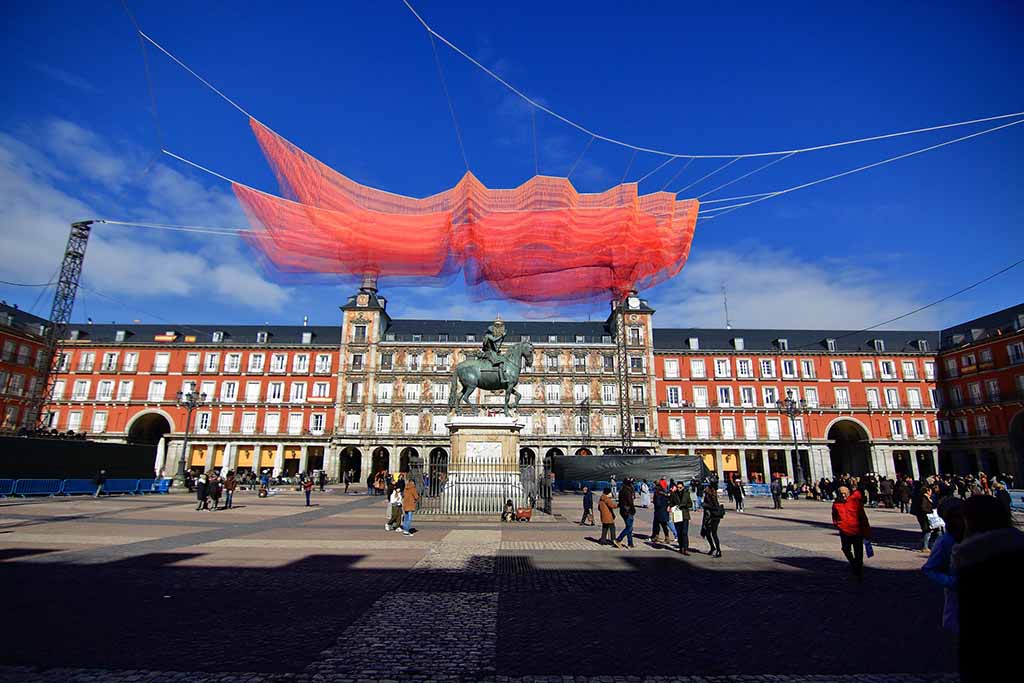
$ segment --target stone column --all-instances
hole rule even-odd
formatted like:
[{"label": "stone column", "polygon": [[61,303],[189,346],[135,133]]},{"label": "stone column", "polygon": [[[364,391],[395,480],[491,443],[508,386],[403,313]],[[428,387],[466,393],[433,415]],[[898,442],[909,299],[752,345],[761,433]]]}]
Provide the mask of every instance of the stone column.
[{"label": "stone column", "polygon": [[389,472],[398,472],[400,468],[400,459],[399,448],[397,444],[387,446],[389,449]]},{"label": "stone column", "polygon": [[273,468],[273,476],[278,477],[283,470],[284,462],[284,444],[277,444]]},{"label": "stone column", "polygon": [[300,446],[300,455],[299,474],[305,474],[307,470],[308,462],[308,446],[304,444]]},{"label": "stone column", "polygon": [[324,469],[329,477],[340,479],[341,470],[340,469],[340,454],[338,448],[332,444],[325,447],[324,460]]},{"label": "stone column", "polygon": [[216,444],[214,443],[205,443],[201,446],[205,447],[205,454],[206,454],[204,471],[211,472],[214,468]]},{"label": "stone column", "polygon": [[920,476],[917,460],[916,450],[909,450],[909,457],[912,476],[915,481],[919,480]]},{"label": "stone column", "polygon": [[361,452],[361,470],[360,474],[361,484],[365,486],[367,478],[372,474],[376,474],[372,470],[372,453],[368,448],[364,448]]},{"label": "stone column", "polygon": [[890,473],[893,469],[890,452],[888,447],[873,444],[870,446],[871,452],[872,469],[878,473]]},{"label": "stone column", "polygon": [[719,482],[724,482],[725,478],[724,475],[723,462],[722,449],[718,448],[714,448],[715,457],[715,461],[716,471],[718,478]]},{"label": "stone column", "polygon": [[227,443],[225,447],[225,451],[222,469],[222,472],[226,473],[228,471],[237,469],[237,444],[233,443]]},{"label": "stone column", "polygon": [[762,448],[761,451],[763,474],[764,472],[765,483],[770,483],[772,479],[769,457],[767,448]]},{"label": "stone column", "polygon": [[818,464],[818,479],[824,477],[830,480],[834,478],[831,461],[830,452],[827,447],[818,446],[812,449],[815,454],[815,459]]},{"label": "stone column", "polygon": [[738,455],[737,456],[738,460],[739,476],[744,482],[749,483],[746,460],[746,450],[741,448],[737,450]]}]

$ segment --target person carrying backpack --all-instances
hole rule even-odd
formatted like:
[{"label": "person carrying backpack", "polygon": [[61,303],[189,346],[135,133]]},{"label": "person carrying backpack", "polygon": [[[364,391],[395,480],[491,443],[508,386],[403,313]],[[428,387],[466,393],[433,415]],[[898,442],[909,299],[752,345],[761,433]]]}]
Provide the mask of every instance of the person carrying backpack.
[{"label": "person carrying backpack", "polygon": [[708,486],[705,492],[703,503],[703,511],[701,534],[708,542],[710,547],[708,554],[714,557],[722,557],[721,547],[718,535],[718,527],[725,514],[725,508],[719,501],[716,487]]}]

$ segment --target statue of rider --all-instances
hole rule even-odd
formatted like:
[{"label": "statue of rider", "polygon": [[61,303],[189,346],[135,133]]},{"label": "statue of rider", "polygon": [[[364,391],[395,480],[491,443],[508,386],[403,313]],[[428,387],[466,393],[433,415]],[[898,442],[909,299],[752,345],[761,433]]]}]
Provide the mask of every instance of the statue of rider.
[{"label": "statue of rider", "polygon": [[499,316],[492,325],[489,326],[483,340],[481,353],[478,354],[479,357],[488,361],[496,368],[499,380],[502,384],[506,383],[505,371],[504,366],[507,357],[501,354],[501,347],[506,335],[504,323]]}]

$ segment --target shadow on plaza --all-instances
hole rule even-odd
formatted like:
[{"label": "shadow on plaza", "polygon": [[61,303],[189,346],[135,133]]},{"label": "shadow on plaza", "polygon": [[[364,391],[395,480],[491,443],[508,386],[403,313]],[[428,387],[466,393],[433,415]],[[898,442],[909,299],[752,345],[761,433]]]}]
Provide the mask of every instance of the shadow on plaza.
[{"label": "shadow on plaza", "polygon": [[[496,670],[501,675],[549,674],[612,675],[940,672],[954,670],[953,651],[940,631],[941,596],[918,573],[869,568],[859,584],[838,559],[808,557],[780,559],[767,571],[745,567],[740,553],[682,558],[671,552],[644,556],[613,550],[585,566],[571,550],[536,558],[520,553],[473,557],[468,564],[476,571],[377,569],[355,566],[365,556],[317,554],[274,568],[181,566],[202,553],[154,553],[97,564],[40,562],[50,548],[6,550],[0,568],[0,600],[9,629],[0,643],[0,663],[46,667],[92,667],[148,670],[298,672],[340,641],[345,662],[356,671],[371,658],[388,657],[385,633],[378,653],[346,650],[343,632],[386,593],[427,593],[496,592],[499,597]],[[394,642],[431,637],[414,629],[421,615],[411,612],[394,615]],[[438,609],[445,609],[443,595],[438,595]]]},{"label": "shadow on plaza", "polygon": [[[871,540],[875,545],[903,549],[914,550],[921,547],[922,535],[920,531],[916,530],[897,529],[872,524],[871,531]],[[748,509],[742,515],[764,519],[771,519],[784,523],[810,526],[831,531],[838,538],[835,526],[829,521],[820,521],[787,517],[778,517],[774,515],[754,512]],[[916,522],[916,517],[903,513],[890,511],[883,514],[895,514],[905,516],[909,520]],[[872,509],[867,509],[869,523],[872,522]],[[890,523],[892,520],[883,520]]]}]

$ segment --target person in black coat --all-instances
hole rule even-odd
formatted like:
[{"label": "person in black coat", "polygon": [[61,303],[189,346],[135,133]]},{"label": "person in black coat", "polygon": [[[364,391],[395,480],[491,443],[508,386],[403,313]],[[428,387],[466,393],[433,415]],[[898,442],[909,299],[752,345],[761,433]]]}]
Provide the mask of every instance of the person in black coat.
[{"label": "person in black coat", "polygon": [[196,511],[208,509],[208,486],[207,475],[204,473],[198,477],[196,484],[196,495],[198,503]]},{"label": "person in black coat", "polygon": [[769,487],[773,501],[773,509],[782,509],[782,501],[783,487],[780,478],[776,477],[772,479]]},{"label": "person in black coat", "polygon": [[708,542],[710,547],[708,554],[718,558],[722,556],[720,543],[718,535],[718,527],[725,514],[725,508],[719,501],[716,488],[708,487],[705,493],[703,504],[703,511],[701,534]]},{"label": "person in black coat", "polygon": [[626,478],[623,482],[618,498],[619,508],[619,512],[624,522],[624,528],[615,541],[620,544],[624,537],[627,539],[627,545],[630,549],[634,547],[633,538],[633,524],[636,512],[634,482],[632,478]]},{"label": "person in black coat", "polygon": [[[663,542],[668,543],[669,531],[668,532],[669,514],[669,496],[659,483],[656,487],[653,501],[654,509],[654,518],[651,539],[652,543],[658,543],[663,537]],[[663,534],[659,538],[659,532]]]},{"label": "person in black coat", "polygon": [[[593,514],[593,493],[585,485],[583,488],[583,513],[579,525],[585,525],[594,526],[595,524]],[[586,523],[589,518],[589,524]]]},{"label": "person in black coat", "polygon": [[680,483],[675,486],[669,498],[669,506],[672,513],[679,520],[674,522],[680,553],[684,555],[689,555],[689,547],[688,532],[692,502],[689,488],[684,484]]}]

